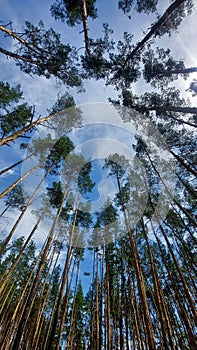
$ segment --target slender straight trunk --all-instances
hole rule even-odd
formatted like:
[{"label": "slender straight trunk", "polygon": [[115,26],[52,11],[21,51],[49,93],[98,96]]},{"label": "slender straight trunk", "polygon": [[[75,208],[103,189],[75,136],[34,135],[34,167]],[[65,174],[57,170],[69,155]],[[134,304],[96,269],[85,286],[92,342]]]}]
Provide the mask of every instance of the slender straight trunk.
[{"label": "slender straight trunk", "polygon": [[[117,348],[119,349],[121,346],[121,336],[122,336],[120,328],[121,309],[120,297],[119,297],[121,292],[120,289],[120,276],[118,272],[117,275],[117,279],[116,284],[117,282],[117,295],[114,296],[115,302],[115,312],[116,314],[115,325],[117,333],[117,337],[116,335],[117,341]],[[112,303],[112,313],[113,311],[114,306]],[[112,334],[114,333],[114,329],[113,328]]]},{"label": "slender straight trunk", "polygon": [[110,293],[109,276],[109,270],[108,253],[108,247],[105,247],[105,254],[106,272],[106,317],[107,335],[107,350],[112,350],[112,332],[110,319],[111,314],[110,299]]},{"label": "slender straight trunk", "polygon": [[195,190],[186,182],[180,177],[182,176],[179,176],[176,172],[176,175],[180,181],[184,186],[184,188],[186,188],[188,192],[189,192],[196,198],[197,198],[197,194]]},{"label": "slender straight trunk", "polygon": [[[48,171],[43,177],[37,186],[33,193],[31,197],[28,201],[21,213],[16,221],[9,234],[3,242],[3,243],[0,249],[0,257],[6,248],[16,230],[24,215],[31,204],[36,195],[38,190],[45,179],[48,173]],[[27,174],[26,172],[25,176]]]},{"label": "slender straight trunk", "polygon": [[[64,301],[62,307],[63,310],[65,310],[65,315],[68,310],[69,304],[69,300],[71,293],[71,288],[74,274],[75,266],[75,262],[74,260],[73,264],[72,263],[72,262],[74,255],[72,254],[71,256],[69,268],[69,271],[71,271],[71,275],[70,282],[68,278],[67,280],[66,287],[66,293],[64,297]],[[72,271],[71,268],[71,264],[72,265],[73,265],[72,267]],[[64,318],[65,320],[65,317]],[[60,337],[61,339],[61,336]]]},{"label": "slender straight trunk", "polygon": [[[49,287],[47,293],[46,291],[46,286],[47,282],[50,272],[51,267],[53,262],[56,247],[54,246],[50,260],[49,266],[48,267],[48,271],[45,278],[39,297],[38,305],[37,306],[38,310],[37,317],[36,317],[34,325],[35,325],[33,332],[33,338],[31,341],[31,350],[36,350],[37,348],[37,344],[39,340],[39,331],[41,331],[41,322],[44,308],[46,297],[47,294],[48,296]],[[44,293],[46,294],[44,300],[42,301]],[[31,324],[31,329],[33,328]]]},{"label": "slender straight trunk", "polygon": [[36,296],[37,290],[39,286],[41,274],[44,268],[48,254],[52,244],[54,236],[54,231],[57,223],[61,214],[65,199],[69,189],[69,185],[65,190],[63,196],[62,201],[55,218],[51,227],[42,257],[39,264],[36,276],[34,280],[29,298],[27,302],[26,309],[25,309],[20,322],[16,336],[16,338],[13,344],[13,349],[18,349],[22,340],[23,335],[27,321],[31,312]]},{"label": "slender straight trunk", "polygon": [[[53,274],[55,269],[57,265],[58,260],[60,255],[61,250],[59,249],[56,257],[50,279],[45,296],[43,301],[42,308],[40,312],[40,317],[41,317],[39,330],[38,331],[37,339],[35,339],[35,345],[34,349],[36,350],[38,348],[38,344],[39,340],[41,345],[42,343],[40,338],[41,334],[42,329],[43,331],[43,325],[44,319],[47,316],[43,316],[45,311],[45,315],[46,315],[47,310],[46,312],[47,303],[50,292],[50,287],[52,279]],[[43,335],[46,338],[47,333],[45,331],[46,327],[45,325]],[[41,348],[42,350],[42,345]]]},{"label": "slender straight trunk", "polygon": [[[197,223],[187,210],[177,201],[171,193],[170,191],[163,180],[163,179],[159,172],[156,168],[148,152],[146,152],[146,153],[151,164],[155,172],[156,172],[165,188],[165,189],[170,197],[171,197],[174,202],[178,207],[188,218],[194,226],[195,228],[197,225]],[[154,210],[154,207],[153,208]]]},{"label": "slender straight trunk", "polygon": [[57,293],[54,304],[53,305],[51,313],[49,317],[49,322],[48,329],[46,333],[45,338],[43,340],[43,344],[42,348],[43,350],[47,350],[48,349],[48,345],[50,346],[50,344],[48,344],[50,333],[50,330],[52,326],[53,319],[57,305],[59,295],[58,293],[60,292],[57,292]]},{"label": "slender straight trunk", "polygon": [[162,26],[164,24],[168,21],[170,17],[177,8],[185,2],[185,0],[175,0],[166,10],[164,13],[155,24],[153,24],[150,30],[145,36],[136,46],[127,57],[124,63],[124,67],[128,62],[128,61],[132,59],[145,45],[149,40],[150,38],[154,36],[155,37],[159,35],[159,30]]},{"label": "slender straight trunk", "polygon": [[[173,340],[173,337],[171,328],[166,308],[165,300],[162,296],[162,292],[160,287],[160,283],[159,279],[155,265],[151,249],[149,243],[148,238],[143,220],[143,218],[142,217],[141,221],[143,232],[148,250],[149,258],[151,266],[151,270],[154,284],[154,288],[156,297],[157,305],[159,316],[161,328],[162,335],[162,339],[164,344],[164,348],[167,349],[170,347],[171,349],[176,350]],[[169,339],[169,344],[168,342]]]},{"label": "slender straight trunk", "polygon": [[35,170],[45,163],[43,162],[44,161],[40,162],[35,166],[28,171],[11,185],[5,190],[0,194],[0,199],[4,197],[6,195],[14,188],[29,175]]},{"label": "slender straight trunk", "polygon": [[170,153],[176,158],[181,165],[182,166],[190,173],[194,175],[196,178],[197,174],[197,170],[196,172],[195,169],[191,168],[188,164],[184,162],[182,158],[175,153],[170,149]]},{"label": "slender straight trunk", "polygon": [[135,240],[134,233],[130,229],[127,217],[123,199],[121,193],[121,187],[119,179],[119,175],[117,172],[117,181],[120,197],[121,204],[128,233],[131,250],[133,256],[134,262],[134,266],[138,283],[138,287],[142,306],[144,320],[146,328],[146,332],[149,345],[149,350],[156,350],[156,347],[154,339],[154,333],[152,324],[149,311],[145,288],[144,279],[142,271],[139,257]]},{"label": "slender straight trunk", "polygon": [[1,283],[0,290],[0,296],[6,284],[9,280],[10,277],[15,269],[23,254],[26,248],[33,236],[38,227],[38,226],[43,218],[47,211],[48,207],[46,207],[43,211],[40,217],[29,235],[20,252],[16,258],[8,273],[6,273],[3,277],[3,282]]},{"label": "slender straight trunk", "polygon": [[87,13],[86,0],[81,0],[81,5],[82,17],[83,25],[84,37],[86,53],[89,55],[90,55],[89,44],[88,32],[88,28]]},{"label": "slender straight trunk", "polygon": [[96,305],[96,350],[99,350],[99,336],[100,332],[99,327],[100,326],[99,319],[99,288],[98,283],[99,285],[98,268],[98,252],[97,250],[96,257],[96,301],[95,299]]},{"label": "slender straight trunk", "polygon": [[[137,308],[136,310],[136,304],[135,302],[133,293],[132,288],[132,284],[130,278],[130,273],[128,276],[128,283],[129,295],[132,308],[132,316],[133,318],[132,323],[134,323],[135,331],[134,335],[135,334],[137,338],[137,349],[142,350],[144,349],[142,340],[141,335],[140,327],[139,316],[139,312]],[[135,345],[135,339],[133,339],[134,343]]]},{"label": "slender straight trunk", "polygon": [[[58,294],[58,289],[57,292],[55,296],[55,300],[49,317],[49,322],[47,332],[46,330],[45,335],[43,341],[41,342],[42,344],[41,349],[46,350],[48,340],[50,332],[50,330],[52,323],[53,317],[55,312],[56,304],[57,306]],[[55,261],[53,270],[54,270],[57,264],[58,260],[60,256],[61,251],[59,248],[57,256]],[[49,290],[48,291],[49,293]],[[49,314],[49,311],[48,312]]]},{"label": "slender straight trunk", "polygon": [[73,324],[75,308],[76,301],[77,285],[78,287],[79,272],[80,262],[78,259],[77,264],[77,268],[75,284],[74,291],[73,301],[72,305],[72,309],[70,319],[70,324],[69,331],[68,335],[67,340],[66,350],[70,350],[72,345],[71,344],[71,337],[73,333]]},{"label": "slender straight trunk", "polygon": [[7,209],[8,211],[11,206],[11,204],[10,204],[8,205],[7,205],[5,209],[1,212],[0,217],[2,217],[7,211]]},{"label": "slender straight trunk", "polygon": [[[139,293],[141,303],[142,311],[142,318],[144,323],[146,338],[147,336],[147,341],[149,345],[147,348],[151,350],[154,349],[156,350],[154,339],[154,335],[152,323],[150,316],[146,294],[144,282],[144,280],[139,262],[139,258],[135,255],[135,267]],[[129,244],[135,245],[134,244],[135,244],[133,236]],[[136,245],[132,249],[132,253],[136,254]],[[134,253],[134,249],[135,249],[135,253]]]},{"label": "slender straight trunk", "polygon": [[[11,285],[6,288],[8,289],[5,289],[4,293],[1,297],[1,302],[2,304],[0,310],[0,316],[2,316],[2,313],[4,312],[4,308],[8,300],[8,298],[10,302],[12,298],[10,297],[10,293],[11,293],[14,286],[16,282],[17,278],[16,276],[13,280]],[[3,317],[1,322],[3,323]]]},{"label": "slender straight trunk", "polygon": [[[52,326],[51,333],[49,340],[49,344],[53,344],[55,336],[57,326],[60,313],[60,310],[62,313],[59,328],[58,338],[57,340],[56,349],[59,349],[59,345],[61,338],[65,316],[65,314],[66,310],[62,309],[62,303],[64,294],[64,290],[67,282],[68,276],[69,267],[69,263],[71,255],[71,248],[74,231],[76,221],[77,213],[77,208],[78,207],[76,207],[72,226],[70,234],[65,263],[64,268],[62,275],[62,279],[60,291],[56,310]],[[77,206],[78,206],[78,200],[77,202]]]},{"label": "slender straight trunk", "polygon": [[[92,294],[91,307],[91,311],[90,316],[91,314],[90,327],[90,349],[93,349],[94,347],[94,324],[95,316],[94,301],[94,291],[95,275],[96,267],[95,269],[96,259],[96,253],[94,248],[93,262],[93,266],[92,281]],[[104,330],[106,336],[106,327],[104,327]],[[105,317],[104,318],[105,320]],[[106,342],[105,343],[106,345]]]},{"label": "slender straight trunk", "polygon": [[127,292],[125,282],[125,277],[124,279],[124,283],[123,300],[124,309],[125,319],[125,325],[126,341],[126,350],[130,350],[129,343],[129,324],[128,320],[129,318],[129,314],[127,306],[128,300],[127,296]]},{"label": "slender straight trunk", "polygon": [[167,271],[173,288],[173,292],[175,293],[175,299],[178,303],[180,310],[180,316],[187,330],[187,335],[191,350],[193,350],[196,348],[195,344],[196,342],[190,322],[190,318],[187,313],[185,308],[182,303],[182,297],[180,297],[180,295],[177,289],[176,284],[174,281],[174,276],[172,276],[172,275],[165,257],[163,253],[159,239],[154,229],[152,222],[151,223],[153,232],[157,242],[161,255],[162,260],[165,267]]},{"label": "slender straight trunk", "polygon": [[121,263],[120,280],[121,278],[120,285],[120,292],[119,296],[120,314],[119,320],[120,338],[120,348],[123,349],[124,349],[124,343],[125,345],[124,339],[123,322],[123,315],[122,311],[124,303],[124,296],[123,298],[124,292],[124,287],[123,266],[123,260]]},{"label": "slender straight trunk", "polygon": [[101,266],[101,271],[100,276],[101,274],[100,291],[100,309],[99,326],[99,346],[98,350],[102,350],[103,330],[102,324],[103,316],[103,305],[104,299],[103,301],[103,296],[104,274],[104,247],[102,247],[102,251]]},{"label": "slender straight trunk", "polygon": [[[25,293],[28,291],[29,285],[33,277],[34,272],[38,261],[39,261],[40,255],[41,254],[39,254],[33,266],[32,270],[24,287],[18,301],[11,319],[7,329],[4,336],[3,342],[5,345],[5,350],[9,350],[8,349],[10,346],[10,342],[11,336],[14,340],[15,335],[15,331],[16,327],[19,322],[21,316],[24,310],[26,303],[26,302],[24,299]],[[1,347],[1,343],[0,345]]]}]

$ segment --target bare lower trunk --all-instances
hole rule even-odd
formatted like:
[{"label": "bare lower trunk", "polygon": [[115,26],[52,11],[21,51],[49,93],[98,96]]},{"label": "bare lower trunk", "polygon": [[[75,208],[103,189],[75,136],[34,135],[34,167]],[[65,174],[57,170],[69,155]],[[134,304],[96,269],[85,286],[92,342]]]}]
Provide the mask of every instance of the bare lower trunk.
[{"label": "bare lower trunk", "polygon": [[82,17],[83,25],[84,37],[86,53],[89,55],[90,55],[89,44],[88,32],[88,28],[87,13],[86,0],[81,0]]}]

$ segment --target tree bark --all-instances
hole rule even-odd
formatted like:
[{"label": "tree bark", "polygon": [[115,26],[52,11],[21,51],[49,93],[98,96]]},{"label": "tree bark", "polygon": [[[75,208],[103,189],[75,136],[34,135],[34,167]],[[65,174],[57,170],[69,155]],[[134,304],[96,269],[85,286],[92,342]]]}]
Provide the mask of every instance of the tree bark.
[{"label": "tree bark", "polygon": [[130,245],[134,261],[134,266],[138,283],[138,287],[141,301],[146,331],[148,341],[149,345],[149,350],[156,350],[156,346],[155,344],[153,328],[150,316],[147,299],[145,288],[144,280],[138,253],[136,244],[134,234],[130,229],[126,213],[123,199],[121,193],[121,187],[118,175],[118,172],[117,174],[117,182],[120,195],[121,204],[124,215],[126,227],[127,227],[129,237]]},{"label": "tree bark", "polygon": [[[39,188],[45,179],[48,172],[43,176],[43,177],[38,185],[34,191],[31,197],[28,201],[18,218],[15,223],[10,232],[4,241],[0,249],[0,257],[11,239],[18,225],[21,221],[28,208],[31,204]],[[5,191],[3,192],[6,194],[9,192],[8,189],[11,188],[10,191],[13,188],[29,174],[44,162],[41,162],[25,174]],[[7,193],[4,192],[8,191],[7,192]]]},{"label": "tree bark", "polygon": [[131,60],[135,55],[135,54],[139,52],[153,35],[156,37],[158,36],[158,32],[161,27],[168,19],[173,12],[182,4],[187,0],[175,0],[166,10],[164,13],[155,24],[154,23],[150,30],[145,36],[137,45],[130,54],[129,53],[124,63],[124,68],[130,59]]},{"label": "tree bark", "polygon": [[85,46],[86,52],[89,56],[90,54],[89,45],[88,28],[87,13],[86,0],[81,0],[82,17],[83,24],[84,36]]},{"label": "tree bark", "polygon": [[161,77],[159,76],[164,77],[170,76],[174,74],[188,74],[192,73],[197,72],[197,67],[189,67],[191,68],[186,68],[171,70],[167,70],[163,72],[156,75],[156,76]]},{"label": "tree bark", "polygon": [[14,262],[9,271],[6,275],[4,279],[3,277],[3,282],[1,283],[0,290],[0,296],[2,292],[11,275],[14,271],[20,259],[26,248],[33,236],[38,227],[48,208],[45,208],[42,213],[36,224],[33,228],[26,241],[21,249],[20,253],[19,253]]},{"label": "tree bark", "polygon": [[45,265],[47,257],[53,241],[53,234],[57,223],[61,214],[64,202],[65,199],[69,188],[67,187],[66,187],[61,204],[54,220],[48,236],[47,242],[44,249],[38,268],[36,276],[33,283],[30,295],[28,299],[28,301],[20,322],[16,336],[16,338],[13,344],[13,349],[18,349],[20,345],[25,328],[27,320],[28,320],[34,302],[36,297],[36,295],[40,280],[40,277]]},{"label": "tree bark", "polygon": [[71,253],[72,237],[73,239],[74,230],[77,214],[77,209],[76,207],[75,211],[72,228],[71,229],[66,257],[64,268],[62,275],[62,279],[60,291],[55,314],[52,326],[51,334],[49,340],[49,344],[53,344],[55,336],[55,334],[57,326],[60,313],[60,311],[62,311],[61,321],[60,322],[58,340],[57,339],[56,349],[59,349],[59,344],[61,337],[65,315],[65,310],[61,310],[62,304],[65,286],[67,282],[68,276],[69,261],[70,259]]},{"label": "tree bark", "polygon": [[[156,296],[157,304],[158,308],[161,327],[163,341],[164,343],[164,348],[167,349],[170,347],[170,349],[176,350],[173,340],[172,332],[171,328],[170,323],[166,309],[165,298],[164,300],[163,294],[161,290],[160,285],[158,274],[156,269],[152,253],[148,239],[143,219],[142,217],[141,222],[143,231],[147,246],[148,250],[149,258],[151,266],[151,270],[153,278],[155,294]],[[168,334],[168,338],[167,340],[167,336]]]},{"label": "tree bark", "polygon": [[27,132],[35,127],[40,124],[51,119],[57,115],[51,115],[46,117],[40,118],[32,122],[28,125],[24,127],[18,131],[9,136],[6,137],[0,140],[0,146],[7,144],[10,142],[14,141],[14,140],[23,135]]}]

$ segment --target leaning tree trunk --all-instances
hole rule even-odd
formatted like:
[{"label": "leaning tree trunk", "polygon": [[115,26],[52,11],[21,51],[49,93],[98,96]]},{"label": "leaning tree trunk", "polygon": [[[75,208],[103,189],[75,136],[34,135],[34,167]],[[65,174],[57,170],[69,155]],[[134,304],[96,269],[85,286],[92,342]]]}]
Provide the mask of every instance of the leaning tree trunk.
[{"label": "leaning tree trunk", "polygon": [[3,277],[2,278],[3,282],[1,283],[0,290],[0,296],[4,288],[10,277],[14,271],[24,252],[26,248],[33,236],[38,227],[38,226],[43,218],[47,211],[48,207],[46,207],[43,211],[40,217],[30,233],[20,252],[16,258],[8,273],[5,273]]},{"label": "leaning tree trunk", "polygon": [[[166,308],[165,300],[162,295],[162,291],[160,287],[160,283],[153,257],[145,227],[144,222],[142,217],[141,221],[143,232],[147,246],[151,268],[152,278],[153,276],[154,287],[156,298],[157,306],[159,313],[160,322],[162,334],[162,336],[164,344],[164,348],[167,349],[170,347],[170,349],[176,350],[173,340],[172,332]],[[168,334],[168,338],[167,340],[167,336]],[[169,338],[169,342],[168,344],[168,340]]]},{"label": "leaning tree trunk", "polygon": [[[46,292],[46,286],[47,282],[50,272],[51,267],[53,262],[56,247],[54,246],[51,257],[50,258],[50,263],[48,267],[48,271],[45,278],[40,295],[39,294],[38,313],[35,322],[34,327],[35,325],[33,332],[33,338],[31,341],[31,350],[36,350],[39,339],[39,333],[41,330],[42,329],[41,324],[42,317],[45,304],[46,300],[47,295],[48,297],[49,286]],[[43,302],[42,299],[45,292],[45,296]],[[31,328],[33,328],[33,325],[31,325]]]},{"label": "leaning tree trunk", "polygon": [[17,162],[6,168],[1,171],[0,170],[0,175],[1,175],[7,172],[12,169],[18,165],[19,165],[25,161],[26,160],[30,158],[33,154],[34,153],[30,154],[24,158]]},{"label": "leaning tree trunk", "polygon": [[[33,193],[31,197],[28,201],[21,213],[16,221],[9,234],[3,242],[3,243],[0,249],[0,258],[5,249],[8,244],[13,236],[14,233],[22,219],[27,210],[31,204],[36,195],[38,190],[45,179],[48,173],[48,171],[43,177],[37,186]],[[25,177],[30,173],[36,168],[41,165],[40,164],[40,162],[38,165],[26,173],[24,175],[21,179]],[[15,188],[11,186],[9,187],[12,187],[11,189]],[[41,163],[43,163],[42,161]]]},{"label": "leaning tree trunk", "polygon": [[178,207],[187,217],[194,226],[195,227],[197,226],[197,222],[195,220],[190,214],[179,202],[171,193],[170,191],[163,180],[163,179],[153,162],[148,152],[146,152],[146,153],[151,164],[154,170],[159,177],[164,187],[168,194],[171,198],[172,200]]},{"label": "leaning tree trunk", "polygon": [[[0,146],[6,145],[11,142],[15,140],[19,137],[20,137],[30,130],[37,126],[38,125],[53,118],[54,116],[55,115],[51,115],[46,117],[45,117],[37,119],[38,120],[33,121],[29,124],[24,127],[16,132],[0,140]],[[1,52],[1,47],[0,50]]]},{"label": "leaning tree trunk", "polygon": [[[36,267],[36,265],[40,257],[40,254],[39,254],[35,262],[31,272],[21,294],[16,306],[10,322],[7,329],[6,333],[5,333],[3,342],[5,345],[5,350],[11,349],[10,348],[10,339],[14,340],[15,336],[15,332],[16,326],[19,322],[25,307],[26,303],[24,299],[25,293],[28,291],[29,285],[33,277],[34,272]],[[1,343],[0,345],[1,347]]]},{"label": "leaning tree trunk", "polygon": [[149,40],[150,38],[154,36],[155,37],[159,35],[159,30],[162,26],[164,24],[168,21],[168,19],[179,6],[183,4],[186,0],[175,0],[166,10],[164,13],[155,24],[153,24],[150,30],[145,36],[137,45],[130,54],[128,54],[126,59],[124,63],[124,67],[128,62],[128,61],[132,59],[145,45]]},{"label": "leaning tree trunk", "polygon": [[169,266],[163,253],[159,239],[155,231],[151,220],[152,229],[158,245],[161,255],[162,260],[165,267],[168,273],[169,278],[171,282],[173,290],[171,295],[175,294],[175,299],[178,304],[180,309],[179,314],[184,326],[186,327],[187,331],[187,337],[190,347],[191,350],[195,350],[196,348],[195,343],[196,345],[196,340],[194,335],[193,332],[192,327],[190,322],[190,318],[182,302],[182,297],[181,297],[179,292],[177,289],[176,284],[174,280],[174,277],[171,272]]},{"label": "leaning tree trunk", "polygon": [[50,230],[45,248],[41,259],[38,268],[36,276],[34,280],[29,298],[27,302],[26,309],[25,309],[20,322],[16,336],[16,338],[13,344],[13,349],[17,349],[21,346],[20,345],[24,331],[25,331],[26,323],[28,319],[32,309],[34,301],[35,301],[37,290],[39,286],[41,274],[44,268],[49,251],[51,247],[53,241],[54,231],[57,223],[61,214],[65,199],[69,189],[69,187],[67,187],[64,193],[61,204],[59,208]]},{"label": "leaning tree trunk", "polygon": [[156,74],[156,77],[166,77],[170,76],[174,74],[188,74],[197,72],[197,67],[191,67],[189,68],[185,68],[179,69],[179,68],[172,70],[167,70],[160,73]]}]

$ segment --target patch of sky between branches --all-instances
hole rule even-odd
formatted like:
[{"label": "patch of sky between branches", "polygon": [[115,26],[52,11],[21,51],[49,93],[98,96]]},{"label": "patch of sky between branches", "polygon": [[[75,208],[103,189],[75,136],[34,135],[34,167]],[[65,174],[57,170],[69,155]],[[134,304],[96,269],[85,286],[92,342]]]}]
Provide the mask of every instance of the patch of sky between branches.
[{"label": "patch of sky between branches", "polygon": [[[132,144],[135,142],[134,137],[131,133],[126,130],[116,126],[112,125],[104,124],[106,125],[100,124],[97,125],[93,124],[91,125],[86,125],[85,128],[77,129],[69,133],[69,136],[73,142],[75,146],[77,146],[80,153],[85,157],[86,161],[89,161],[89,154],[95,154],[95,159],[91,160],[92,168],[90,176],[92,181],[96,183],[91,193],[89,192],[82,197],[87,200],[91,200],[92,208],[93,212],[100,209],[108,197],[112,200],[117,192],[117,185],[115,180],[111,178],[109,179],[107,172],[104,168],[104,158],[97,158],[97,155],[102,147],[106,147],[106,143],[101,140],[103,139],[112,140],[116,143],[111,143],[112,147],[111,154],[115,153],[119,153],[119,144],[124,144],[124,146],[130,149],[133,158],[135,154],[134,150],[132,153]],[[105,154],[105,149],[101,152],[107,156],[108,149]],[[129,161],[133,161],[130,158]],[[121,155],[121,148],[120,153]]]}]

